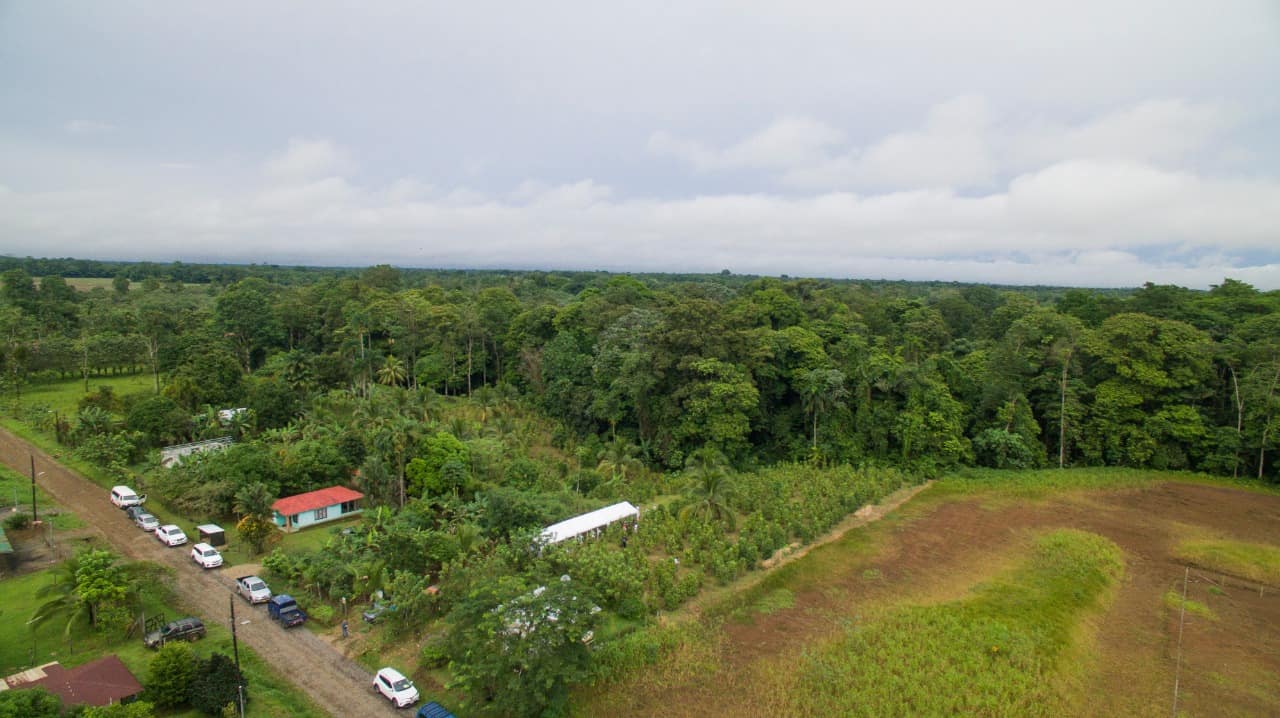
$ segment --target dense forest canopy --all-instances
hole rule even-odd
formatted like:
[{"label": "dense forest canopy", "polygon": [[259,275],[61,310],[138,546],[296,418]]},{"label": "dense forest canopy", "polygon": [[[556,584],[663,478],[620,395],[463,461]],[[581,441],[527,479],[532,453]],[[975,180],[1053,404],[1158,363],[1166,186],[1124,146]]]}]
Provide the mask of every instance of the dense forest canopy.
[{"label": "dense forest canopy", "polygon": [[[258,431],[285,427],[335,389],[365,395],[377,384],[446,395],[515,394],[578,439],[624,440],[651,469],[679,469],[697,450],[714,449],[740,467],[796,460],[896,466],[928,474],[970,464],[1003,467],[1096,464],[1189,469],[1277,478],[1271,457],[1280,431],[1280,297],[1228,278],[1207,292],[1150,284],[1131,292],[894,282],[870,282],[707,275],[623,275],[579,272],[404,270],[381,266],[358,270],[7,259],[0,292],[5,390],[13,395],[40,378],[146,370],[162,398],[187,413],[233,405],[253,408]],[[112,269],[113,287],[77,292],[64,278]],[[156,441],[184,438],[176,425]]]}]

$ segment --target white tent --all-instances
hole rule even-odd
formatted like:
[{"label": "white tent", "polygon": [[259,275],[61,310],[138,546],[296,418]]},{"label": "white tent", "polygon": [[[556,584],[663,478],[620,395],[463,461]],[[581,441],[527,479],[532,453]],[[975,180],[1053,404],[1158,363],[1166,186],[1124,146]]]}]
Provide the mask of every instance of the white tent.
[{"label": "white tent", "polygon": [[615,522],[629,518],[639,519],[639,510],[629,502],[625,501],[568,519],[545,528],[539,537],[547,544],[555,544],[607,526]]}]

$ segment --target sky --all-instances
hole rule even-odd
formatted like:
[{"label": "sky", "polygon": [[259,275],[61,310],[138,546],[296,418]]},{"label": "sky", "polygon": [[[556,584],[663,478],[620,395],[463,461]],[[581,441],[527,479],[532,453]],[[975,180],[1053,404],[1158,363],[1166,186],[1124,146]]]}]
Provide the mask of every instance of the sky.
[{"label": "sky", "polygon": [[1280,288],[1280,8],[1276,0],[1057,0],[702,2],[547,0],[540,2],[81,2],[0,0],[0,255],[321,265],[703,272],[1083,286],[1138,286],[1151,281],[1205,289],[1229,276],[1267,290]]}]

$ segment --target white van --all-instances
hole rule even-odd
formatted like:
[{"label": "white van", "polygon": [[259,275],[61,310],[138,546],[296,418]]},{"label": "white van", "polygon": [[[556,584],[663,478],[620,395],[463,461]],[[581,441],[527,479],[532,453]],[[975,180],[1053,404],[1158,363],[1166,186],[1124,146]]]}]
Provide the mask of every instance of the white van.
[{"label": "white van", "polygon": [[111,488],[110,498],[112,503],[119,508],[123,509],[133,506],[138,506],[144,503],[146,499],[145,495],[139,495],[127,486],[118,485]]}]

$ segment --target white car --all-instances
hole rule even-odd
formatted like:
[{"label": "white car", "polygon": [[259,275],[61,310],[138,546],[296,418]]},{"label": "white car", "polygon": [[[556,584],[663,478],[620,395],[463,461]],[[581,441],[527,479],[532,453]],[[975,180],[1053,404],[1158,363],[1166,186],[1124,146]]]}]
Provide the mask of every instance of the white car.
[{"label": "white car", "polygon": [[373,688],[389,700],[397,707],[406,707],[419,700],[419,692],[412,682],[394,668],[384,667],[376,673],[373,683]]},{"label": "white car", "polygon": [[170,547],[187,543],[187,537],[183,531],[176,525],[170,524],[161,526],[155,529],[154,533],[158,540]]},{"label": "white car", "polygon": [[219,567],[223,564],[223,559],[219,552],[212,545],[205,543],[198,543],[191,549],[191,556],[194,562],[207,569]]},{"label": "white car", "polygon": [[134,520],[135,524],[141,529],[154,532],[160,525],[158,519],[150,513],[143,512],[137,515]]},{"label": "white car", "polygon": [[143,495],[139,495],[130,488],[122,485],[118,485],[113,487],[110,493],[110,499],[113,504],[119,508],[123,509],[132,506],[138,506],[145,502],[147,496]]}]

